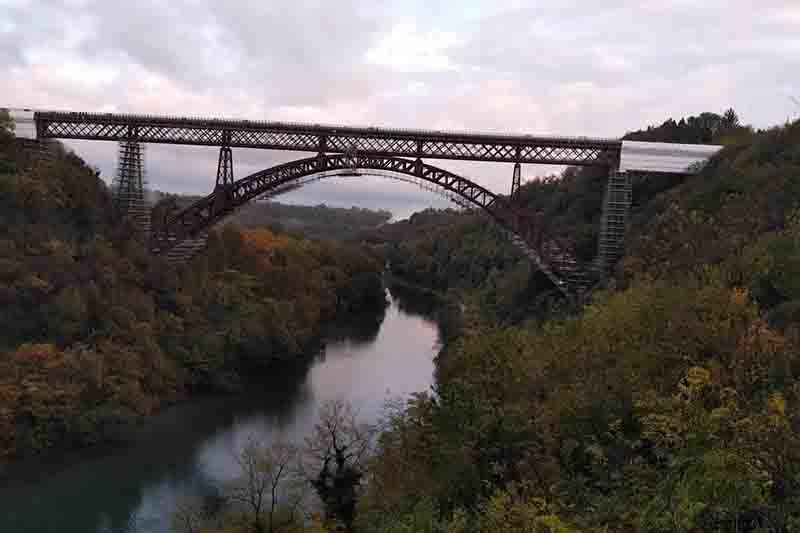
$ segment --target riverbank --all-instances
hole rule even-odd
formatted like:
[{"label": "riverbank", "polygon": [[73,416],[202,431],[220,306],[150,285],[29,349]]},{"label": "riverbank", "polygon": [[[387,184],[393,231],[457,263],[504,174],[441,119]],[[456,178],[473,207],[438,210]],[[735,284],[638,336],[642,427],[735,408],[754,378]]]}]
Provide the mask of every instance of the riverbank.
[{"label": "riverbank", "polygon": [[[367,421],[374,421],[382,413],[385,400],[427,390],[433,385],[434,359],[440,348],[439,328],[432,317],[411,311],[427,308],[426,295],[411,296],[409,292],[389,287],[390,303],[376,329],[343,326],[340,335],[332,334],[305,367],[297,367],[292,374],[266,376],[262,382],[238,395],[196,398],[151,417],[132,442],[122,448],[115,448],[48,470],[46,465],[11,484],[0,485],[0,531],[58,531],[63,533],[122,532],[130,521],[137,523],[137,533],[166,533],[174,500],[183,494],[193,494],[230,481],[236,474],[235,451],[251,434],[266,441],[279,435],[300,443],[316,420],[318,406],[328,400],[343,399],[353,404]],[[27,467],[37,469],[35,460]],[[355,330],[354,338],[346,334]]]},{"label": "riverbank", "polygon": [[228,227],[210,235],[206,252],[194,262],[179,267],[163,264],[130,238],[113,246],[100,232],[85,232],[86,243],[66,232],[60,240],[58,231],[40,223],[41,229],[52,236],[46,248],[31,250],[25,233],[12,225],[0,227],[0,262],[11,267],[9,290],[0,291],[0,338],[13,347],[0,357],[0,461],[5,462],[24,456],[35,456],[51,449],[81,448],[127,440],[131,425],[191,396],[213,392],[235,392],[241,376],[274,371],[274,365],[301,358],[316,342],[325,324],[362,310],[380,311],[385,304],[379,264],[365,247],[304,241],[262,230],[244,230]]},{"label": "riverbank", "polygon": [[446,299],[446,294],[440,291],[437,291],[431,288],[409,281],[401,277],[396,276],[387,269],[384,273],[384,279],[386,284],[389,285],[389,284],[407,288],[436,299],[443,303]]},{"label": "riverbank", "polygon": [[384,317],[388,301],[384,300],[383,305],[358,313],[349,312],[343,313],[330,322],[320,325],[318,330],[292,358],[274,358],[269,365],[226,371],[211,385],[196,391],[186,390],[155,403],[146,415],[132,415],[116,422],[113,432],[87,445],[45,449],[34,453],[13,455],[0,462],[0,487],[10,483],[32,480],[27,477],[39,471],[56,472],[62,467],[84,460],[92,460],[137,444],[149,438],[154,420],[170,419],[170,413],[178,411],[188,403],[211,401],[224,397],[234,398],[258,389],[264,380],[277,374],[285,377],[290,383],[302,376],[320,353],[324,352],[326,343],[343,338],[366,340],[376,334]]}]

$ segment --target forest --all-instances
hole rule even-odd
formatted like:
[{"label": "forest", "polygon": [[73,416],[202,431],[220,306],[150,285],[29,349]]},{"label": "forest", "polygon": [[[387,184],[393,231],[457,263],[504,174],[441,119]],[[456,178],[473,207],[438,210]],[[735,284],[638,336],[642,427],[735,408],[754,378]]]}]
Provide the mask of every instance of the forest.
[{"label": "forest", "polygon": [[[356,207],[346,208],[332,207],[322,204],[314,206],[284,204],[273,200],[257,200],[240,207],[225,221],[246,228],[269,228],[281,233],[317,240],[327,240],[350,241],[359,240],[362,234],[386,223],[391,219],[391,213],[383,210],[374,210]],[[156,191],[154,195],[159,198],[153,209],[154,226],[162,223],[165,217],[175,210],[183,208],[201,198],[196,196],[164,194]]]},{"label": "forest", "polygon": [[210,234],[206,253],[189,264],[171,265],[149,254],[135,232],[115,210],[106,184],[79,157],[55,142],[43,149],[0,129],[0,463],[54,448],[65,449],[123,440],[137,421],[191,394],[236,391],[244,376],[268,371],[285,361],[306,357],[318,340],[323,325],[349,313],[383,309],[385,305],[381,260],[366,246],[301,239],[267,229],[228,225]]},{"label": "forest", "polygon": [[[746,127],[732,111],[705,113],[627,134],[627,139],[721,144],[725,146],[696,177],[642,176],[634,178],[634,202],[625,255],[608,280],[581,308],[572,308],[478,212],[429,210],[363,233],[366,243],[335,244],[302,239],[271,229],[228,226],[210,236],[207,255],[178,269],[152,259],[114,214],[105,185],[77,156],[52,145],[49,159],[30,165],[35,151],[4,135],[0,141],[0,444],[5,455],[116,438],[125,424],[191,392],[235,388],[239,369],[258,369],[301,354],[324,321],[353,310],[384,305],[380,272],[385,260],[395,275],[444,294],[446,345],[437,358],[434,389],[387,407],[381,423],[365,427],[345,405],[327,405],[314,433],[300,445],[249,443],[237,458],[243,477],[218,500],[178,502],[172,524],[178,533],[339,531],[372,533],[789,532],[800,528],[800,121],[764,130]],[[528,182],[520,193],[522,206],[545,213],[550,234],[569,242],[577,258],[593,257],[605,175],[597,170],[569,168],[561,175]]]},{"label": "forest", "polygon": [[[461,320],[437,362],[437,384],[434,393],[421,394],[388,416],[358,505],[361,532],[618,532],[795,531],[800,529],[800,311],[800,121],[762,131],[740,126],[734,112],[721,115],[707,114],[629,134],[628,139],[723,143],[725,147],[697,177],[636,181],[634,212],[625,255],[607,286],[576,314],[554,301],[547,312],[524,307],[553,291],[508,247],[497,244],[494,231],[475,214],[430,212],[417,215],[402,226],[385,228],[394,270],[404,274],[421,269],[417,281],[431,280],[479,304]],[[599,205],[601,185],[592,171],[568,169],[563,176],[527,185],[525,195],[551,212],[559,227],[577,231],[576,250],[592,241],[589,204]]]},{"label": "forest", "polygon": [[[633,215],[626,253],[609,280],[581,309],[570,308],[478,212],[427,211],[379,229],[368,237],[388,259],[393,273],[445,294],[447,343],[438,357],[435,389],[388,407],[371,440],[343,414],[323,419],[303,450],[306,455],[322,448],[338,467],[329,486],[313,484],[324,511],[303,521],[275,522],[235,505],[215,514],[202,507],[182,508],[175,531],[338,531],[378,533],[787,532],[800,530],[800,207],[800,121],[761,131],[740,125],[734,112],[710,113],[628,134],[629,138],[691,142],[717,142],[726,146],[696,177],[639,177],[635,182]],[[552,213],[554,232],[575,231],[574,249],[588,257],[602,191],[602,176],[591,170],[569,169],[562,175],[526,185],[524,200]],[[275,461],[265,461],[262,475],[275,481]]]}]

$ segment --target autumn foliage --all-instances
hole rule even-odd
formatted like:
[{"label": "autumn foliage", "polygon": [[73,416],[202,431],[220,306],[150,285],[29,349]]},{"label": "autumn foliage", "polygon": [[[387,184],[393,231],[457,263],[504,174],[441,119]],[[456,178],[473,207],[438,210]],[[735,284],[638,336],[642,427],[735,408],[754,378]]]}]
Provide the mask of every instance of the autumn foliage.
[{"label": "autumn foliage", "polygon": [[[626,256],[608,289],[595,293],[590,304],[573,314],[521,314],[513,311],[515,299],[533,301],[545,290],[535,276],[516,276],[522,267],[494,252],[490,232],[463,215],[438,230],[439,242],[426,236],[424,218],[409,222],[417,236],[409,240],[389,239],[390,246],[405,250],[402,268],[415,263],[436,274],[462,268],[481,273],[458,288],[470,304],[497,302],[482,312],[467,310],[450,342],[438,358],[436,392],[419,395],[389,414],[359,507],[362,531],[533,532],[792,532],[800,528],[800,194],[800,122],[760,133],[732,124],[723,128],[703,116],[631,134],[647,140],[723,140],[730,144],[698,178],[644,181],[635,185],[634,223]],[[529,188],[554,216],[573,217],[565,223],[578,231],[586,219],[580,206],[595,193],[590,174],[572,170],[563,181],[553,180]],[[497,280],[511,275],[515,285],[503,287]]]},{"label": "autumn foliage", "polygon": [[344,313],[380,309],[384,304],[380,262],[359,245],[339,245],[293,238],[262,229],[243,230],[228,225],[210,235],[207,252],[191,264],[175,267],[151,256],[133,236],[134,232],[114,210],[106,185],[77,156],[54,144],[44,159],[22,141],[5,136],[0,141],[0,458],[34,453],[53,447],[84,446],[103,441],[124,439],[132,423],[191,393],[227,391],[236,388],[243,371],[250,375],[307,354],[320,335],[321,326]]}]

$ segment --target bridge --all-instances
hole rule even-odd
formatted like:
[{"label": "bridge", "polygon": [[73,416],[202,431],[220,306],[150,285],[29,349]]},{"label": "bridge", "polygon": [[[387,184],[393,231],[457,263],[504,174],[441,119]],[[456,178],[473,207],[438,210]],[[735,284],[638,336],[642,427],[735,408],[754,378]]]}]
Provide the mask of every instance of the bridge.
[{"label": "bridge", "polygon": [[[462,206],[480,209],[500,225],[519,248],[568,298],[578,297],[603,278],[622,254],[631,200],[630,174],[637,172],[691,174],[718,150],[717,146],[640,143],[609,139],[366,127],[148,115],[22,110],[10,110],[17,125],[17,135],[38,139],[75,139],[119,142],[118,172],[112,189],[117,203],[145,232],[149,233],[149,209],[144,200],[144,144],[175,144],[220,147],[215,186],[210,195],[175,213],[149,237],[152,252],[175,255],[175,250],[197,248],[205,231],[244,204],[258,197],[271,197],[314,180],[336,176],[370,174],[413,182],[446,196]],[[545,225],[534,213],[525,213],[515,202],[521,183],[522,164],[542,164],[603,167],[609,175],[603,204],[597,257],[591,265],[580,265],[565,248],[543,233],[530,230]],[[428,159],[513,163],[509,196],[499,195],[466,178],[427,163]],[[314,155],[235,179],[233,169],[233,148],[248,148],[308,152]]]}]

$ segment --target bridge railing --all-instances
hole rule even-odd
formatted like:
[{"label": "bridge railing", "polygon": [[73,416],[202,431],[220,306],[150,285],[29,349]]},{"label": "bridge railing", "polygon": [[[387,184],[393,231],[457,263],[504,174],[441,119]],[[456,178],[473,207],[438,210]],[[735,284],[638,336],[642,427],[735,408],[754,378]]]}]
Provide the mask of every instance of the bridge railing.
[{"label": "bridge railing", "polygon": [[371,125],[367,126],[318,123],[305,123],[285,121],[272,121],[196,116],[80,112],[52,111],[35,111],[35,119],[43,121],[67,121],[71,122],[92,121],[108,121],[128,123],[184,125],[189,126],[193,125],[218,129],[231,128],[244,129],[251,127],[259,129],[298,130],[313,132],[329,132],[363,134],[373,133],[378,135],[427,136],[432,137],[443,136],[455,138],[518,140],[531,141],[542,141],[571,144],[598,144],[616,147],[621,146],[621,140],[616,138],[593,138],[585,136],[557,136],[527,133],[517,133],[497,131],[451,130],[438,130],[415,128],[403,128]]}]

